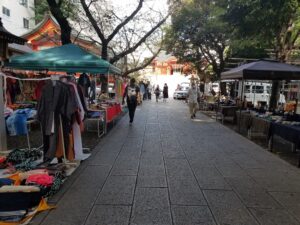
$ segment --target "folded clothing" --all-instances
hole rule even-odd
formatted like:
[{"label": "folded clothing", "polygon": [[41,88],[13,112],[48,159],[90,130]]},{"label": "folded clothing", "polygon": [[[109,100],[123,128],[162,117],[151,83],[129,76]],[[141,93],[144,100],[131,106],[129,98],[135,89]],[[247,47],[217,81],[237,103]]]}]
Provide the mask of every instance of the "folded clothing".
[{"label": "folded clothing", "polygon": [[27,184],[36,184],[42,186],[48,187],[52,186],[52,185],[54,181],[54,177],[47,174],[34,174],[36,175],[31,175],[27,178],[26,183]]},{"label": "folded clothing", "polygon": [[14,180],[7,178],[0,178],[0,187],[7,185],[13,185],[14,184]]},{"label": "folded clothing", "polygon": [[5,185],[0,188],[0,193],[15,193],[22,192],[26,193],[33,192],[40,192],[40,188],[35,186],[17,186]]},{"label": "folded clothing", "polygon": [[4,163],[6,161],[6,157],[4,156],[0,156],[0,163]]},{"label": "folded clothing", "polygon": [[38,205],[42,198],[41,192],[39,187],[31,186],[2,186],[0,189],[0,211],[8,211],[25,210],[38,206]]}]

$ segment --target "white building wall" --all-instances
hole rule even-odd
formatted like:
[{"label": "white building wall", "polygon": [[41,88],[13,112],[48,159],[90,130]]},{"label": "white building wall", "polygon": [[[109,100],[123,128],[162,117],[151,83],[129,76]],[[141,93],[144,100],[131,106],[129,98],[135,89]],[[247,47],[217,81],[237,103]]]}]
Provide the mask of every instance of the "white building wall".
[{"label": "white building wall", "polygon": [[[35,24],[34,17],[34,0],[27,0],[28,4],[27,8],[21,4],[20,5],[21,0],[0,0],[0,16],[2,19],[3,24],[6,29],[10,32],[18,36],[20,36],[34,28]],[[28,19],[29,21],[29,28],[24,28],[23,18]],[[3,7],[5,7],[10,10],[10,16],[3,14]]]}]

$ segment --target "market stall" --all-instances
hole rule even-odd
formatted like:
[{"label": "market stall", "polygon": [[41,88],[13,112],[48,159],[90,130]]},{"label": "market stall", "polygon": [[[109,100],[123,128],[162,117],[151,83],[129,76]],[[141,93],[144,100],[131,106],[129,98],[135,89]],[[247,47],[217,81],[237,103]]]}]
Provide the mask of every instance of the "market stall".
[{"label": "market stall", "polygon": [[[34,53],[14,57],[6,64],[6,68],[11,68],[7,71],[3,71],[0,75],[6,80],[9,78],[22,81],[29,79],[38,83],[44,81],[43,86],[36,85],[35,89],[40,88],[38,93],[36,110],[36,116],[32,116],[41,124],[43,137],[43,147],[26,149],[22,150],[16,149],[6,152],[0,152],[0,223],[13,221],[17,224],[27,223],[38,210],[51,208],[46,203],[45,199],[50,196],[56,193],[65,179],[72,173],[79,164],[80,161],[85,159],[90,155],[84,153],[81,138],[82,126],[87,113],[88,114],[84,92],[84,88],[75,82],[74,76],[69,73],[96,73],[107,74],[111,73],[120,74],[119,70],[97,56],[89,53],[73,44],[63,46],[49,49]],[[20,74],[12,74],[13,69],[33,71],[35,77],[31,78],[25,77],[19,77]],[[106,103],[110,106],[106,113],[106,117],[118,113],[121,109],[115,104]],[[28,120],[27,111],[17,113],[27,125]],[[64,72],[64,75],[49,75],[51,71],[59,71]],[[9,214],[2,214],[3,211],[9,211]],[[39,77],[40,73],[45,76]]]},{"label": "market stall", "polygon": [[[243,65],[221,74],[221,79],[226,80],[233,79],[242,81],[242,90],[241,94],[240,99],[243,99],[244,93],[244,81],[247,80],[255,81],[270,80],[268,81],[275,80],[281,81],[286,80],[300,80],[300,69],[299,67],[283,63],[276,62],[274,61],[261,60],[254,62]],[[299,147],[294,139],[287,138],[286,135],[282,135],[281,130],[279,133],[279,130],[284,128],[285,132],[282,133],[292,133],[294,134],[298,132],[298,135],[300,135],[300,129],[298,129],[298,123],[296,115],[295,117],[296,107],[292,107],[289,111],[284,112],[283,109],[279,110],[275,112],[265,112],[258,110],[254,112],[251,120],[249,129],[253,131],[259,127],[264,127],[261,129],[262,133],[268,134],[270,141],[272,141],[272,137],[276,134],[284,138],[288,141],[295,143],[295,148]],[[240,104],[239,116],[238,123],[240,128],[242,117],[242,108],[243,104]],[[290,126],[280,126],[285,124]],[[299,158],[299,167],[300,165],[300,156]]]}]

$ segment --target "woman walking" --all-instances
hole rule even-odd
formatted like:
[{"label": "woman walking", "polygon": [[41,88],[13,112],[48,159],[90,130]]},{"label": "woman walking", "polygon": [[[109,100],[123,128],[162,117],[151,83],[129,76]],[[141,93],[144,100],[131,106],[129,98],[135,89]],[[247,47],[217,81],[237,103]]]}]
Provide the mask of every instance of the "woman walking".
[{"label": "woman walking", "polygon": [[168,87],[167,83],[164,84],[163,93],[163,101],[166,102],[166,100],[168,97]]},{"label": "woman walking", "polygon": [[160,89],[158,84],[157,87],[156,87],[154,92],[156,97],[156,101],[157,103],[160,95]]},{"label": "woman walking", "polygon": [[124,106],[125,102],[125,97],[127,100],[127,104],[129,112],[130,124],[131,125],[133,121],[135,113],[135,112],[137,105],[137,96],[139,95],[140,89],[135,83],[135,79],[131,77],[130,84],[126,86],[125,91],[123,95],[122,105],[123,104]]}]

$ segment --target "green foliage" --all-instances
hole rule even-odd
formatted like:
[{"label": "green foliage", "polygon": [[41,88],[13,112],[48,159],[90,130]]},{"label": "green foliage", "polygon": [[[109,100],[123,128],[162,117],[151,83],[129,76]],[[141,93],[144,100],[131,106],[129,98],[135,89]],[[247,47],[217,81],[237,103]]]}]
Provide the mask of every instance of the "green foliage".
[{"label": "green foliage", "polygon": [[[236,39],[251,39],[253,42],[262,43],[270,48],[277,47],[282,43],[279,42],[284,42],[283,38],[289,30],[291,28],[295,30],[299,30],[299,4],[298,0],[228,0],[225,4],[227,8],[227,11],[223,18],[232,25],[232,32],[235,36]],[[291,35],[294,37],[298,34],[295,32]]]},{"label": "green foliage", "polygon": [[229,26],[226,21],[221,19],[224,15],[225,9],[213,1],[205,0],[196,0],[185,2],[172,16],[172,26],[167,29],[166,33],[165,47],[168,52],[172,52],[181,62],[192,62],[199,73],[207,73],[208,66],[211,65],[214,72],[217,76],[219,76],[224,67],[224,60],[225,58],[224,51],[226,47],[226,43],[230,38]]},{"label": "green foliage", "polygon": [[[35,10],[35,16],[34,18],[36,22],[37,23],[43,20],[45,14],[50,13],[49,4],[48,6],[47,0],[36,0],[35,3],[34,12]],[[70,1],[71,0],[60,0],[61,4],[60,7],[63,13],[63,14],[66,18],[75,19],[78,6]]]}]

